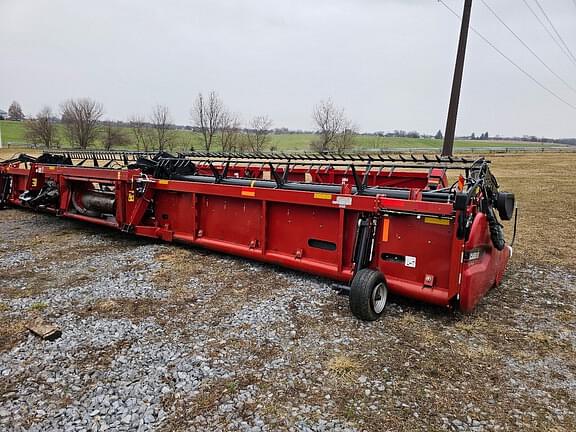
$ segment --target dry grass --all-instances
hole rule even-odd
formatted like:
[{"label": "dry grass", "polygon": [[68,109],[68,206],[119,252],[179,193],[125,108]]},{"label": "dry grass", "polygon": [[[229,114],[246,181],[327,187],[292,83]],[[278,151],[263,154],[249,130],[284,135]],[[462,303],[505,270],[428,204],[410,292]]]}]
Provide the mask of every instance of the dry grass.
[{"label": "dry grass", "polygon": [[10,159],[17,156],[21,153],[25,153],[32,156],[38,156],[42,154],[42,151],[31,149],[6,148],[0,148],[0,160],[3,160]]},{"label": "dry grass", "polygon": [[77,356],[76,360],[76,364],[78,368],[86,371],[103,370],[109,367],[110,363],[123,351],[128,349],[132,343],[126,340],[121,340],[104,347],[91,349],[83,352],[81,356]]},{"label": "dry grass", "polygon": [[[216,409],[223,400],[233,395],[243,388],[253,383],[254,379],[250,375],[236,379],[224,379],[208,384],[202,384],[199,390],[199,394],[192,399],[184,400],[174,393],[170,393],[162,398],[162,403],[167,410],[174,406],[178,407],[175,414],[162,424],[160,431],[185,431],[190,430],[189,422],[197,416],[205,414]],[[254,409],[254,405],[245,404],[240,415],[248,417]]]},{"label": "dry grass", "polygon": [[34,311],[41,311],[47,308],[49,306],[44,302],[34,302],[30,307],[31,310]]},{"label": "dry grass", "polygon": [[329,360],[327,364],[327,369],[332,373],[338,377],[348,379],[352,379],[358,373],[362,366],[360,362],[354,358],[346,355],[337,355]]},{"label": "dry grass", "polygon": [[[519,223],[516,248],[516,259],[527,262],[573,267],[576,262],[576,237],[575,233],[576,219],[576,200],[573,195],[576,188],[576,153],[544,154],[530,153],[510,156],[491,155],[492,168],[503,190],[513,191],[516,195],[519,209]],[[511,233],[512,223],[507,223],[506,232]]]},{"label": "dry grass", "polygon": [[160,269],[154,273],[152,280],[156,286],[163,288],[170,291],[172,297],[182,300],[190,299],[193,302],[194,296],[190,288],[190,282],[192,278],[203,274],[206,270],[205,262],[198,256],[198,252],[178,246],[174,245],[175,246],[158,254],[154,257],[161,265]]},{"label": "dry grass", "polygon": [[0,316],[0,352],[7,351],[22,341],[27,333],[26,324],[27,320],[22,318],[16,319],[5,316]]}]

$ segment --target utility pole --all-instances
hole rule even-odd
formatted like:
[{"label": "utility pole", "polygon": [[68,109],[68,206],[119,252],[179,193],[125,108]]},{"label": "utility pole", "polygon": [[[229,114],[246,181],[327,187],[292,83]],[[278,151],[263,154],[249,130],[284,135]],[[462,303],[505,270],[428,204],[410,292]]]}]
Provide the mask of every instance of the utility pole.
[{"label": "utility pole", "polygon": [[462,21],[457,56],[454,74],[450,102],[442,152],[442,156],[451,156],[453,152],[455,133],[458,111],[465,58],[472,4],[472,0],[465,0],[464,11],[462,17]]}]

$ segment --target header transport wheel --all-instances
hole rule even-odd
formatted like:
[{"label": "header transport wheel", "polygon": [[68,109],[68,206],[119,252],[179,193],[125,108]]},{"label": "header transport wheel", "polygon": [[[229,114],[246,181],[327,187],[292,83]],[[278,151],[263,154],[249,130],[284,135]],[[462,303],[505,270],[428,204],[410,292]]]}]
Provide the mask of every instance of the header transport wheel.
[{"label": "header transport wheel", "polygon": [[384,277],[380,272],[369,269],[361,269],[354,277],[351,284],[349,299],[350,309],[354,316],[362,320],[369,321],[373,321],[379,318],[382,314],[386,305],[388,294],[388,289]]}]

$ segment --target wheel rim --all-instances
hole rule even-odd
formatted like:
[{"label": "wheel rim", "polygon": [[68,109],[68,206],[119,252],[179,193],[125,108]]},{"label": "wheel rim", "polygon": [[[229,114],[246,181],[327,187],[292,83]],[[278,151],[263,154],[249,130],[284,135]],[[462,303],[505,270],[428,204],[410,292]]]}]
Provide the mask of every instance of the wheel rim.
[{"label": "wheel rim", "polygon": [[373,309],[376,314],[381,314],[384,309],[386,305],[387,299],[387,291],[386,287],[384,283],[380,283],[373,289],[372,294],[372,301]]}]

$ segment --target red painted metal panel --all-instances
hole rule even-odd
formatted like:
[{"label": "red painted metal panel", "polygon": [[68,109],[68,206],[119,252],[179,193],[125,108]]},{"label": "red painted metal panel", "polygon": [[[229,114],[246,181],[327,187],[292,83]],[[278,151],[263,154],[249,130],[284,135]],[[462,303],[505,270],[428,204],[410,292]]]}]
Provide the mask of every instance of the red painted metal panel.
[{"label": "red painted metal panel", "polygon": [[232,197],[225,197],[213,195],[200,195],[198,201],[199,230],[196,235],[205,239],[220,240],[253,249],[259,249],[262,240],[260,231],[262,212],[262,205],[261,201]]},{"label": "red painted metal panel", "polygon": [[[268,208],[269,220],[268,249],[289,256],[309,259],[321,262],[336,264],[338,255],[337,248],[343,245],[337,245],[338,237],[339,209],[308,206],[285,203],[270,203]],[[323,245],[325,248],[319,247]]]},{"label": "red painted metal panel", "polygon": [[460,308],[464,311],[470,312],[474,309],[480,300],[490,288],[499,283],[511,253],[511,248],[505,247],[503,251],[498,251],[493,245],[490,238],[487,219],[484,213],[478,213],[475,218],[472,227],[469,239],[465,245],[466,251],[480,251],[480,258],[464,263],[463,267],[460,296]]},{"label": "red painted metal panel", "polygon": [[434,274],[436,286],[445,290],[449,289],[449,278],[451,270],[452,234],[454,226],[451,220],[409,215],[391,215],[389,218],[387,240],[384,240],[384,231],[379,236],[379,246],[378,267],[384,275],[401,279],[417,284],[420,289],[424,284],[426,274]]}]

